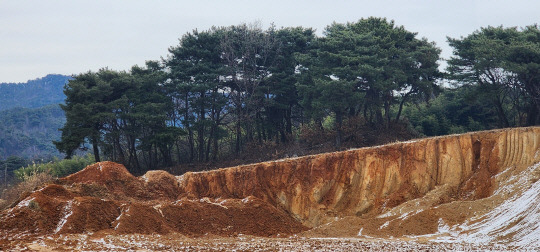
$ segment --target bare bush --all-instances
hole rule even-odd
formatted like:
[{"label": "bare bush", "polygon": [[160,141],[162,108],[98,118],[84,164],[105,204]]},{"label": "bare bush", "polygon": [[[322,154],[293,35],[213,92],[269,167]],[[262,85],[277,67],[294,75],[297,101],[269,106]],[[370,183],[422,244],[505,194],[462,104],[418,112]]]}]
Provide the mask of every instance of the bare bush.
[{"label": "bare bush", "polygon": [[2,196],[0,200],[0,210],[2,210],[12,206],[16,203],[20,201],[22,198],[38,188],[44,185],[53,181],[54,177],[48,173],[32,173],[34,174],[24,176],[23,181],[12,187],[7,189],[2,192]]}]

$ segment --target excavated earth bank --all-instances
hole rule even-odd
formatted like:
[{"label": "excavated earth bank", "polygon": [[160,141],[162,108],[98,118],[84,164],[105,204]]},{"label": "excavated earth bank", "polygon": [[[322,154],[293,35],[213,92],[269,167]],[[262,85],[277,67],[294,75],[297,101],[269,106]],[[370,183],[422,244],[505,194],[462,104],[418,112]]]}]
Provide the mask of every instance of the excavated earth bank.
[{"label": "excavated earth bank", "polygon": [[[0,249],[31,248],[84,249],[187,249],[182,244],[190,244],[195,249],[248,249],[283,248],[289,250],[288,244],[314,250],[318,248],[343,249],[384,249],[398,248],[423,249],[489,249],[540,248],[540,126],[469,133],[303,157],[174,176],[163,171],[151,171],[140,177],[134,177],[121,165],[110,162],[101,162],[26,195],[17,205],[0,213]],[[242,237],[252,237],[255,247],[238,247]]]}]

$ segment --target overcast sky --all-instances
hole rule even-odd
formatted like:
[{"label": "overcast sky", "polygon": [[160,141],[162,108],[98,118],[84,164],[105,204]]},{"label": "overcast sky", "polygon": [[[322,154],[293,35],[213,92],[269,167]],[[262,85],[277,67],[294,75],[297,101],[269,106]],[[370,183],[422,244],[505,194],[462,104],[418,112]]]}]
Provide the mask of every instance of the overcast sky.
[{"label": "overcast sky", "polygon": [[455,37],[465,36],[482,27],[489,26],[515,26],[522,27],[540,22],[540,1],[523,0],[445,1],[426,0],[408,1],[346,1],[336,0],[330,1],[308,0],[304,1],[282,0],[264,1],[248,0],[148,1],[128,0],[124,1],[104,0],[38,0],[32,1],[20,0],[0,1],[0,82],[23,82],[53,73],[70,75],[106,67],[115,70],[127,70],[134,64],[142,65],[147,60],[157,60],[168,55],[167,48],[178,45],[178,39],[185,33],[194,29],[205,30],[212,26],[226,26],[259,21],[265,29],[272,22],[278,26],[301,26],[315,28],[320,36],[325,27],[333,22],[351,22],[371,16],[385,17],[431,41],[435,41],[443,51],[442,57],[448,58],[452,53],[446,42],[446,36]]}]

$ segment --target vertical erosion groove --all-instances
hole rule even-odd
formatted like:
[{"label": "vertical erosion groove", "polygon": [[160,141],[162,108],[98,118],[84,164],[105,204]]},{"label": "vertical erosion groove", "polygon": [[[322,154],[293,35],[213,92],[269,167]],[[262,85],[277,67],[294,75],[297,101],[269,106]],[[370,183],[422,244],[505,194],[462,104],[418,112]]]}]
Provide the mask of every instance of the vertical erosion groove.
[{"label": "vertical erosion groove", "polygon": [[479,140],[476,140],[473,144],[473,153],[472,168],[473,172],[477,170],[480,163],[481,153],[482,144],[481,143]]}]

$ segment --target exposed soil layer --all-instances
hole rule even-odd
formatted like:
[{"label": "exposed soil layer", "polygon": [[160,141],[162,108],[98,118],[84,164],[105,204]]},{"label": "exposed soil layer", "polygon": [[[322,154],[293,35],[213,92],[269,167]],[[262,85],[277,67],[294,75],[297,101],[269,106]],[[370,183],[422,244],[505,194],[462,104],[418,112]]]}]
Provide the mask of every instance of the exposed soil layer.
[{"label": "exposed soil layer", "polygon": [[369,148],[365,148],[275,161],[197,173],[186,173],[180,177],[182,194],[197,198],[207,197],[214,198],[241,198],[252,195],[285,210],[308,227],[316,227],[331,221],[334,217],[357,216],[369,217],[377,215],[405,202],[422,197],[439,186],[444,186],[448,189],[437,204],[457,200],[477,200],[490,196],[497,187],[494,176],[504,169],[514,166],[529,166],[540,161],[540,155],[536,155],[540,142],[540,127],[488,131],[424,139]]},{"label": "exposed soil layer", "polygon": [[288,235],[306,230],[306,228],[283,211],[255,197],[251,196],[241,199],[215,199],[203,198],[199,199],[177,198],[178,192],[177,183],[173,176],[162,172],[152,172],[140,178],[134,177],[121,165],[110,162],[102,162],[86,168],[82,171],[62,179],[59,184],[52,184],[34,192],[14,207],[2,213],[0,221],[4,235],[16,235],[22,232],[30,236],[37,236],[49,234],[82,233],[106,230],[117,233],[164,234],[175,232],[191,236],[199,236],[207,234],[230,236],[245,234],[261,236]]},{"label": "exposed soil layer", "polygon": [[0,213],[0,247],[26,246],[49,235],[56,241],[79,234],[106,234],[112,237],[123,235],[135,237],[139,234],[149,235],[193,237],[242,237],[246,235],[269,237],[297,235],[308,238],[343,237],[366,240],[375,237],[405,241],[465,243],[478,241],[482,244],[501,242],[509,246],[531,246],[540,244],[540,222],[533,217],[540,215],[540,127],[479,132],[426,139],[374,147],[295,158],[175,176],[163,171],[151,171],[140,177],[133,176],[122,165],[110,162],[98,163],[29,194],[14,207]]}]

